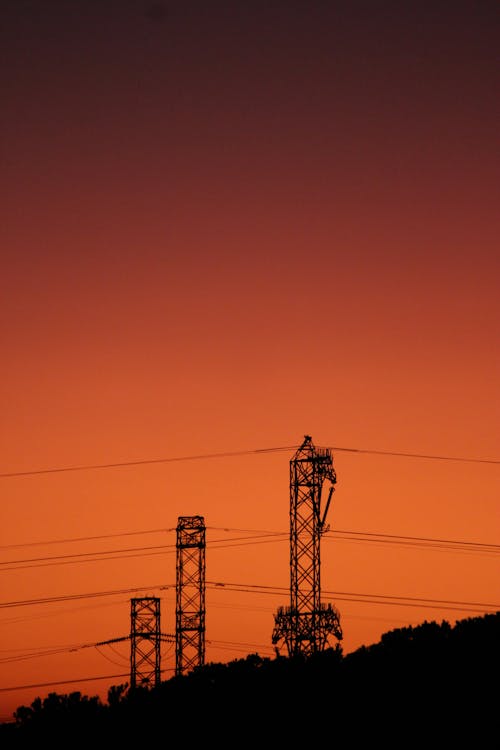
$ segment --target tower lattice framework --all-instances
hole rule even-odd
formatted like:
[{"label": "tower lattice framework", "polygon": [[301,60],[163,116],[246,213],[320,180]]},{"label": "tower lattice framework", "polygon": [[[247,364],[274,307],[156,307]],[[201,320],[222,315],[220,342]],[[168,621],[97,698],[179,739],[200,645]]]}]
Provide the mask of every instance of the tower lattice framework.
[{"label": "tower lattice framework", "polygon": [[[325,523],[337,479],[330,450],[315,447],[310,436],[306,435],[302,444],[290,461],[290,606],[277,608],[272,639],[274,645],[284,642],[290,657],[300,654],[307,656],[329,647],[329,637],[333,636],[339,640],[343,638],[339,613],[333,605],[321,603],[320,556],[320,537],[328,528]],[[322,493],[325,482],[329,484],[328,496],[322,509]]]},{"label": "tower lattice framework", "polygon": [[204,665],[205,659],[205,575],[206,543],[205,524],[203,516],[178,516],[176,547],[177,560],[176,569],[176,675],[186,674],[196,667]]},{"label": "tower lattice framework", "polygon": [[160,658],[160,644],[161,640],[160,621],[160,599],[155,597],[131,598],[131,631],[130,635],[131,649],[131,667],[130,680],[131,688],[142,687],[159,687],[161,677]]}]

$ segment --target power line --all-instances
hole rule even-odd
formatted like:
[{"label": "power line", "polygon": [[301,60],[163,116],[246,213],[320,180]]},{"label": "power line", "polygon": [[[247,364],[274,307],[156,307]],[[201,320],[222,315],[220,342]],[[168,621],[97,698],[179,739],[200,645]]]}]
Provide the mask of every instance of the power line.
[{"label": "power line", "polygon": [[[52,560],[59,560],[63,561],[68,558],[73,558],[88,557],[94,555],[115,555],[126,552],[137,552],[155,550],[175,550],[177,544],[173,544],[142,547],[125,548],[113,550],[107,550],[96,552],[79,553],[31,558],[4,561],[0,561],[0,565],[13,565],[20,563],[42,562]],[[263,532],[257,536],[255,534],[249,537],[236,537],[228,539],[219,539],[211,540],[211,544],[217,544],[221,546],[225,546],[227,542],[254,540],[254,541],[262,537],[274,537],[287,536],[286,532],[270,532]],[[114,557],[110,559],[120,559]]]},{"label": "power line", "polygon": [[152,585],[130,588],[80,594],[65,595],[27,600],[20,600],[0,603],[0,609],[21,606],[26,606],[62,602],[75,600],[110,596],[127,594],[139,592],[158,590],[165,590],[171,588],[175,588],[175,584]]},{"label": "power line", "polygon": [[[123,642],[130,641],[130,635],[122,637],[91,643],[63,646],[56,648],[42,648],[38,650],[33,650],[19,654],[6,656],[0,658],[0,664],[20,662],[40,657],[59,655],[57,654],[70,653],[89,648],[95,648],[100,654],[104,656],[98,647],[107,646],[119,656],[124,656],[112,648],[112,644],[119,642]],[[274,651],[271,646],[253,643],[226,641],[209,639],[205,642],[214,648],[244,651],[247,653],[249,648],[258,648],[263,650]],[[175,644],[175,634],[164,634],[160,640],[164,643]]]},{"label": "power line", "polygon": [[[492,614],[500,611],[500,605],[494,605],[482,603],[462,602],[447,600],[423,599],[408,597],[381,595],[356,594],[352,592],[337,592],[332,591],[324,593],[334,595],[336,599],[368,603],[389,604],[400,604],[404,606],[427,607],[437,609],[442,609],[477,612],[477,609],[469,609],[469,606],[492,607],[494,611],[487,612]],[[80,678],[33,684],[4,687],[0,687],[0,692],[8,692],[57,686],[122,678],[129,678],[129,672],[119,674]],[[209,586],[236,591],[251,591],[259,593],[281,593],[287,589],[280,587],[214,582],[208,582]],[[227,641],[208,641],[212,647],[239,651],[241,646],[247,646],[254,645],[261,650],[267,647],[250,644],[243,644]],[[127,640],[128,636],[90,644],[84,644],[66,649],[72,650]],[[57,651],[43,653],[33,654],[31,656],[44,655],[51,655]],[[173,672],[173,668],[161,669],[161,673]],[[141,589],[162,588],[148,586]],[[129,588],[128,592],[139,590]],[[118,592],[100,592],[113,594]],[[28,654],[23,658],[29,658]],[[95,596],[95,593],[88,596]]]},{"label": "power line", "polygon": [[[30,568],[34,568],[49,567],[61,565],[68,565],[82,563],[103,562],[134,558],[147,556],[162,555],[171,553],[175,550],[168,550],[165,548],[158,551],[145,552],[134,554],[126,554],[103,557],[89,557],[85,559],[76,559],[60,560],[53,562],[49,562],[33,564],[19,565],[13,565],[0,569],[0,572],[7,572],[15,570],[22,570]],[[99,553],[91,553],[95,554]]]},{"label": "power line", "polygon": [[[0,549],[11,549],[32,546],[40,546],[62,544],[90,541],[105,539],[115,538],[123,536],[143,535],[161,533],[170,533],[176,531],[176,527],[165,528],[161,528],[132,531],[117,532],[113,533],[79,537],[70,537],[59,539],[36,541],[3,545],[0,545]],[[207,527],[207,529],[229,531],[260,533],[270,533],[268,532],[257,532],[254,530],[229,528],[225,527]]]},{"label": "power line", "polygon": [[[7,572],[15,570],[92,562],[98,562],[148,556],[168,554],[175,552],[175,544],[144,547],[140,547],[118,550],[72,554],[60,556],[14,560],[0,562],[0,566],[10,566],[8,567],[0,567],[0,572]],[[282,537],[281,541],[286,539],[286,533],[271,533],[265,535],[265,539],[258,540],[254,537],[247,537],[224,540],[213,540],[211,544],[213,549],[224,548],[235,546],[243,546],[249,544],[259,544],[276,541],[276,539],[267,537]],[[124,552],[132,552],[132,554],[120,554]]]},{"label": "power line", "polygon": [[480,542],[473,542],[462,540],[453,540],[437,538],[419,537],[408,536],[389,534],[379,534],[375,532],[359,532],[347,530],[339,530],[333,530],[329,533],[337,534],[356,535],[357,534],[369,537],[379,537],[398,540],[407,540],[423,542],[464,545],[476,547],[495,548],[500,549],[500,545]]},{"label": "power line", "polygon": [[[122,548],[124,549],[102,551],[98,552],[76,553],[72,554],[34,558],[30,558],[0,562],[0,565],[15,565],[18,563],[27,563],[51,561],[55,560],[59,561],[63,561],[69,558],[81,558],[97,555],[101,555],[106,556],[129,552],[140,552],[158,550],[175,549],[175,544],[169,545],[161,545],[144,547]],[[105,556],[99,559],[106,559]],[[110,559],[117,559],[115,556]],[[28,568],[33,566],[24,566]],[[6,568],[9,570],[13,568]],[[76,563],[78,560],[74,560]]]},{"label": "power line", "polygon": [[67,684],[71,684],[83,682],[87,682],[125,677],[130,678],[130,673],[121,673],[123,674],[108,675],[95,677],[77,678],[78,679],[63,680],[55,682],[50,682],[18,686],[8,687],[0,687],[0,692],[4,692],[27,689],[37,689],[43,687],[48,687]]},{"label": "power line", "polygon": [[[159,554],[167,554],[176,550],[174,544],[127,548],[79,553],[12,560],[0,561],[0,572],[22,569],[87,562],[97,562],[135,557],[149,556]],[[347,530],[332,530],[326,534],[326,538],[332,541],[344,540],[358,542],[384,543],[436,548],[446,550],[453,550],[496,554],[500,552],[500,545],[460,540],[450,540],[438,538],[417,537],[369,532],[359,532]],[[210,540],[212,548],[222,548],[287,540],[288,532],[263,531],[259,533],[248,530],[251,536],[238,537]]]},{"label": "power line", "polygon": [[230,452],[226,452],[162,458],[156,459],[144,459],[131,461],[102,464],[94,464],[31,470],[16,472],[0,473],[0,478],[4,478],[55,473],[99,469],[105,469],[132,466],[186,461],[217,458],[232,457],[255,454],[267,453],[294,450],[298,446],[286,446]]},{"label": "power line", "polygon": [[[130,672],[118,674],[101,676],[79,678],[59,681],[16,686],[6,687],[0,687],[0,692],[8,692],[20,690],[35,689],[54,686],[111,679],[124,678],[130,678]],[[255,646],[260,649],[269,649],[268,646],[253,644],[239,643],[227,641],[206,641],[215,648],[232,650],[233,651],[241,651],[248,654],[247,650],[242,647]],[[174,668],[161,668],[160,673],[174,672]]]},{"label": "power line", "polygon": [[376,534],[364,535],[353,532],[342,532],[330,532],[326,534],[326,540],[333,542],[343,541],[352,542],[366,542],[378,545],[396,545],[406,547],[431,550],[438,550],[452,552],[458,552],[467,554],[474,553],[485,555],[495,555],[500,553],[500,545],[463,541],[463,542],[448,540],[433,540],[429,538],[409,537],[390,535]]},{"label": "power line", "polygon": [[45,656],[51,656],[63,653],[70,653],[89,648],[96,648],[100,646],[109,645],[113,643],[121,642],[129,640],[129,635],[116,638],[92,643],[79,644],[45,649],[41,649],[37,651],[33,651],[33,650],[23,654],[5,656],[0,658],[0,663],[8,663],[27,660],[30,659]]},{"label": "power line", "polygon": [[140,531],[120,532],[110,534],[81,537],[66,538],[53,540],[34,542],[20,543],[5,545],[0,545],[0,549],[10,549],[28,546],[39,546],[88,541],[92,541],[119,537],[123,536],[142,535],[157,533],[171,532],[176,531],[174,527],[170,528],[164,528],[145,530]]},{"label": "power line", "polygon": [[[356,597],[354,601],[364,602],[368,601],[367,597],[374,601],[385,600],[391,600],[384,603],[392,603],[411,602],[423,607],[439,604],[446,605],[462,605],[466,607],[474,606],[496,610],[500,609],[500,604],[479,602],[467,602],[419,598],[402,596],[370,594],[361,594],[357,592],[325,591],[324,593],[338,598],[347,597]],[[87,598],[93,598],[126,594],[141,591],[146,591],[174,589],[176,584],[163,584],[107,591],[93,592],[86,594],[75,594],[27,600],[19,600],[0,603],[0,609],[16,607],[54,603]],[[275,595],[280,595],[289,592],[289,587],[284,587],[254,584],[214,581],[206,582],[207,587],[214,589],[220,589],[228,591],[248,593],[267,593]],[[449,608],[445,606],[440,608]]]},{"label": "power line", "polygon": [[[325,590],[323,593],[339,599],[362,602],[392,604],[411,603],[411,606],[433,607],[436,605],[443,605],[438,608],[445,609],[455,609],[456,605],[466,607],[475,607],[486,608],[496,610],[500,609],[500,604],[480,602],[465,602],[452,600],[430,599],[419,597],[413,597],[394,595],[362,594],[356,592],[330,591]],[[289,588],[255,584],[247,584],[216,582],[207,582],[207,587],[214,588],[221,588],[228,591],[249,593],[251,592],[260,593],[281,594],[289,591]],[[446,605],[454,605],[449,607]]]},{"label": "power line", "polygon": [[[238,451],[189,455],[185,456],[135,460],[102,464],[92,464],[29,470],[24,471],[0,473],[0,478],[8,478],[67,472],[146,465],[229,457],[269,453],[296,450],[298,445],[276,447]],[[500,459],[495,459],[414,453],[336,446],[332,446],[330,450],[340,452],[344,452],[391,456],[445,461],[478,463],[500,465]]]},{"label": "power line", "polygon": [[413,453],[378,450],[342,447],[330,447],[331,451],[349,452],[369,454],[392,456],[445,461],[462,462],[493,464],[500,464],[500,459],[491,459],[471,457],[463,457],[428,454]]}]

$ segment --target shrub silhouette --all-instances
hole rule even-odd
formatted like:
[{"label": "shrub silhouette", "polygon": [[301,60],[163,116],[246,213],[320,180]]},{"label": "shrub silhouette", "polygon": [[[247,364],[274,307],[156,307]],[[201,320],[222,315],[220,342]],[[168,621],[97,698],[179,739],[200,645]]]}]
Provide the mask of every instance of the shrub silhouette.
[{"label": "shrub silhouette", "polygon": [[154,688],[130,688],[127,683],[109,688],[107,704],[77,692],[67,695],[49,694],[45,699],[37,698],[30,707],[20,706],[14,714],[14,722],[0,725],[0,741],[20,742],[28,739],[32,744],[47,741],[53,746],[68,746],[74,738],[99,746],[127,746],[159,733],[169,741],[177,740],[187,746],[202,741],[216,741],[219,747],[234,747],[242,744],[324,742],[333,745],[342,740],[352,747],[362,742],[400,748],[421,747],[499,747],[498,676],[500,672],[500,612],[457,621],[453,627],[447,622],[424,621],[421,625],[393,630],[383,634],[379,642],[343,656],[340,646],[310,656],[263,658],[258,653],[224,664],[211,662],[185,675],[173,677]]}]

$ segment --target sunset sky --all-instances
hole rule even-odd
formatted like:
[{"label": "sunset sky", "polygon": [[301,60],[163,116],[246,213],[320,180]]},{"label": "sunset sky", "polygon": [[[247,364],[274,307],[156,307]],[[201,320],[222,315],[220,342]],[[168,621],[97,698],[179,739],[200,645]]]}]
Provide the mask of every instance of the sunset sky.
[{"label": "sunset sky", "polygon": [[[110,0],[3,0],[0,4],[0,324],[0,576],[0,721],[8,721],[16,708],[52,691],[105,695],[129,673],[129,642],[93,645],[129,634],[131,596],[161,596],[162,632],[175,632],[175,529],[179,515],[203,515],[207,527],[206,660],[227,662],[254,652],[270,657],[275,611],[289,602],[289,461],[307,433],[318,447],[331,447],[338,480],[322,545],[321,588],[341,613],[344,653],[375,642],[388,630],[433,619],[454,621],[500,609],[500,228],[499,93],[500,5],[497,1],[277,0],[242,2]],[[172,676],[175,662],[172,644],[163,644],[163,678]]]}]

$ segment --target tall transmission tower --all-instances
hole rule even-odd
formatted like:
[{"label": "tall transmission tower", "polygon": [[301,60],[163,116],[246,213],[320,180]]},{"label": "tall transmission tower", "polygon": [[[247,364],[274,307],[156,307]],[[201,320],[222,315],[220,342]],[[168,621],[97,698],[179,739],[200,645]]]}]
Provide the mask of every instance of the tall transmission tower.
[{"label": "tall transmission tower", "polygon": [[131,688],[159,686],[161,677],[160,660],[160,643],[161,639],[160,622],[160,599],[155,597],[131,598],[131,631],[130,635],[131,647],[131,673],[130,680]]},{"label": "tall transmission tower", "polygon": [[176,660],[175,675],[186,674],[195,667],[204,665],[205,659],[205,561],[206,547],[204,518],[200,516],[178,516],[176,547],[177,562],[176,567]]},{"label": "tall transmission tower", "polygon": [[[329,647],[328,639],[331,634],[339,640],[343,638],[338,611],[332,604],[325,605],[321,601],[320,562],[320,542],[322,533],[329,528],[324,526],[337,479],[330,450],[315,447],[310,436],[305,435],[303,442],[290,461],[290,606],[277,608],[272,639],[274,645],[284,642],[290,657],[300,654],[307,656]],[[322,509],[322,490],[325,482],[329,483],[329,493]]]}]

